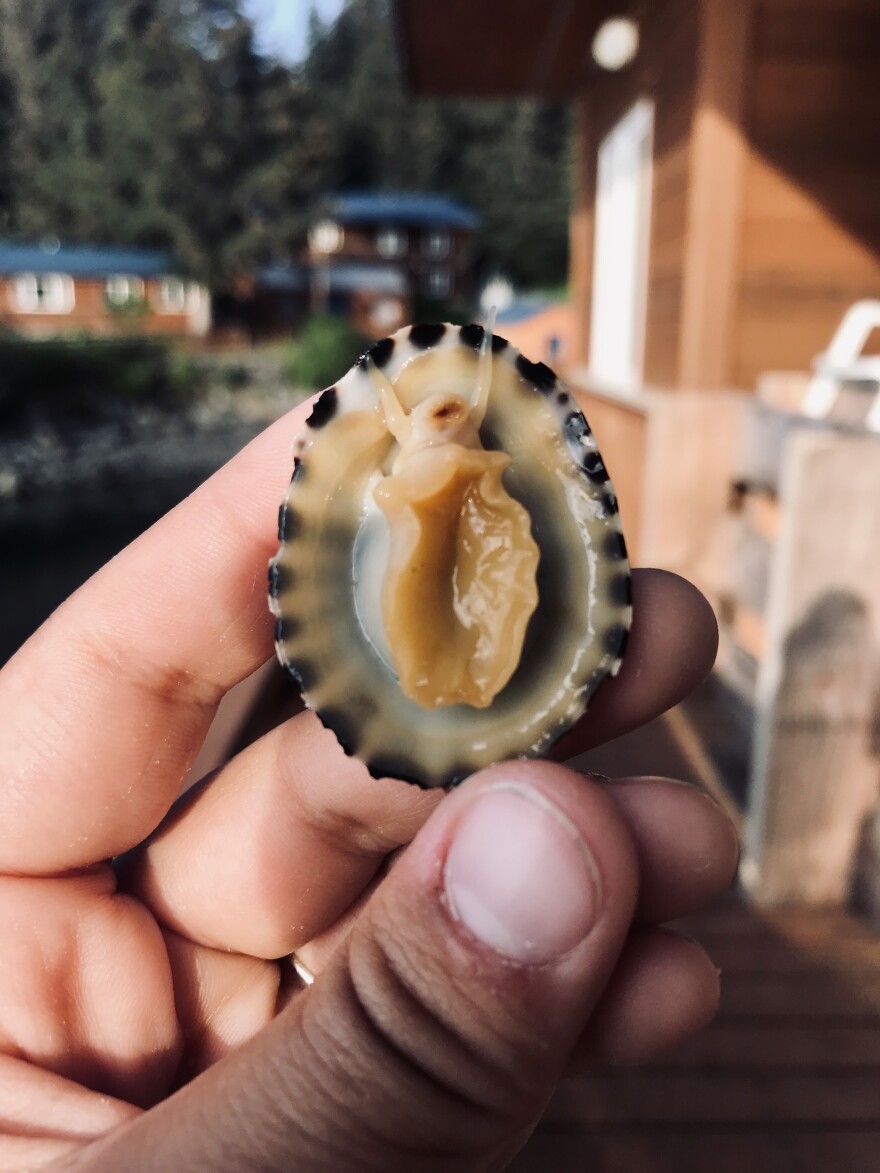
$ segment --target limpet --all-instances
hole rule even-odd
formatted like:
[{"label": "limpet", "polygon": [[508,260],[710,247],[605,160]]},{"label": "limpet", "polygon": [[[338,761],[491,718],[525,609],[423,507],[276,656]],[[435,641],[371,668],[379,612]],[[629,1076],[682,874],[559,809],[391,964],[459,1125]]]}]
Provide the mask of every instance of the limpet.
[{"label": "limpet", "polygon": [[321,394],[294,445],[294,473],[279,512],[279,549],[268,570],[278,656],[311,707],[348,753],[360,757],[374,776],[400,778],[427,787],[452,786],[474,771],[502,758],[540,756],[580,717],[602,679],[619,671],[631,620],[630,573],[614,492],[589,427],[568,390],[544,363],[534,363],[479,325],[422,324],[406,328],[372,346],[341,380]]}]

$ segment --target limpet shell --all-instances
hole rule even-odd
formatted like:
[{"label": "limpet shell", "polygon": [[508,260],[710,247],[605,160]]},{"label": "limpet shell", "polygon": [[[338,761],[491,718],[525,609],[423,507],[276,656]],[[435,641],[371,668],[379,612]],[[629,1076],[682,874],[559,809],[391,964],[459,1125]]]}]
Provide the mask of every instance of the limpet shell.
[{"label": "limpet shell", "polygon": [[[619,671],[631,620],[630,572],[614,493],[588,424],[568,390],[544,363],[532,363],[501,337],[491,337],[491,355],[483,326],[424,325],[408,327],[372,346],[348,373],[319,396],[304,429],[294,442],[294,474],[279,511],[279,549],[269,566],[270,607],[276,618],[276,646],[280,660],[322,722],[335,733],[344,750],[361,758],[375,777],[391,776],[432,788],[451,785],[500,758],[541,756],[581,715],[602,679]],[[511,461],[502,474],[505,491],[526,510],[540,557],[536,571],[537,605],[526,625],[521,657],[509,680],[484,708],[458,702],[427,709],[404,693],[385,636],[381,598],[390,542],[389,525],[373,494],[379,481],[390,474],[399,448],[388,427],[378,385],[387,379],[407,414],[434,394],[471,401],[486,364],[492,369],[488,406],[478,434],[484,450],[506,453]]]}]

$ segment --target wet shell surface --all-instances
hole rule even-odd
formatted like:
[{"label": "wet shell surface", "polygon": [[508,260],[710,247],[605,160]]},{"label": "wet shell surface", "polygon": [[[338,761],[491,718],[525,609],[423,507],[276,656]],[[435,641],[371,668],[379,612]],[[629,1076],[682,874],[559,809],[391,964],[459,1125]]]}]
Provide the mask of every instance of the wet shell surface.
[{"label": "wet shell surface", "polygon": [[500,758],[541,756],[580,717],[603,677],[619,670],[631,619],[630,572],[613,489],[588,425],[568,390],[545,364],[530,361],[481,326],[410,326],[374,345],[339,382],[322,393],[294,447],[294,475],[279,512],[279,550],[268,568],[278,656],[324,724],[334,732],[346,752],[361,758],[375,777],[398,777],[426,787],[448,786]]}]

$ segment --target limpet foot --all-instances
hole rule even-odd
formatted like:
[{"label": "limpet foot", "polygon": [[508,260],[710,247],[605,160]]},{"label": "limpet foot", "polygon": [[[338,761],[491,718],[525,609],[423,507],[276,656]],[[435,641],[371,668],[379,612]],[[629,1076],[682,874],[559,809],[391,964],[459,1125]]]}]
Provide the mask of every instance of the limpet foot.
[{"label": "limpet foot", "polygon": [[581,716],[601,680],[619,669],[631,621],[630,574],[614,493],[591,431],[568,391],[546,364],[533,362],[479,325],[422,324],[406,327],[371,347],[341,379],[319,397],[295,445],[295,471],[279,511],[279,550],[270,563],[270,607],[275,618],[277,655],[324,724],[335,732],[346,753],[357,755],[375,776],[396,776],[426,787],[449,786],[498,759],[541,756]]}]

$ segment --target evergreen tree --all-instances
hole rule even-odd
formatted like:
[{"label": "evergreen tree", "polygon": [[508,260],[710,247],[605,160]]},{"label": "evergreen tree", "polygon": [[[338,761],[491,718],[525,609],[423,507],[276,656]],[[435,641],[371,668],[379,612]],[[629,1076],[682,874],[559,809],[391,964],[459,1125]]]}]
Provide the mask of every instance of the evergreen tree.
[{"label": "evergreen tree", "polygon": [[351,188],[413,188],[443,191],[468,201],[480,212],[484,224],[478,240],[486,268],[498,268],[525,286],[555,285],[566,279],[568,238],[570,116],[565,105],[532,101],[416,101],[404,89],[387,0],[350,0],[336,21],[326,27],[313,17],[305,76],[314,93],[326,140],[327,158],[323,181],[329,190]]},{"label": "evergreen tree", "polygon": [[252,27],[229,0],[0,0],[0,138],[9,170],[0,173],[0,226],[25,239],[53,235],[66,240],[170,246],[189,271],[220,287],[231,281],[237,271],[262,257],[288,255],[301,244],[318,180],[317,137],[312,128],[310,93],[294,73],[262,59],[254,48]]},{"label": "evergreen tree", "polygon": [[0,0],[0,73],[5,77],[6,101],[7,216],[14,231],[30,236],[93,233],[99,230],[104,209],[99,123],[93,83],[93,68],[110,0],[73,0],[61,5],[52,0]]}]

